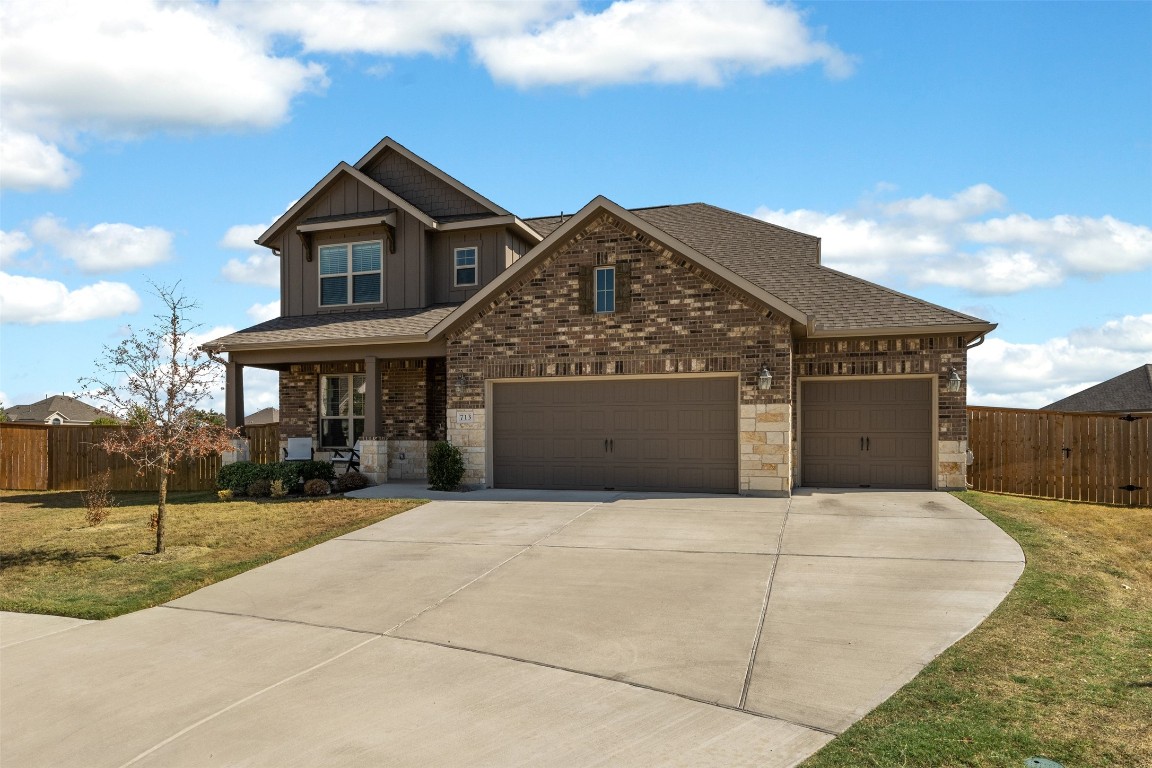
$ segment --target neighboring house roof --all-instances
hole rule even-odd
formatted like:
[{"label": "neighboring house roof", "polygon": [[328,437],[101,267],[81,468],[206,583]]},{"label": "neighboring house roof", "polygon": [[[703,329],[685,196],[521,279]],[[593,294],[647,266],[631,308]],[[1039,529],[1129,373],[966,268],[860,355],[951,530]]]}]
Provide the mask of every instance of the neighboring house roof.
[{"label": "neighboring house roof", "polygon": [[4,410],[10,422],[27,422],[50,423],[52,415],[59,415],[67,423],[76,423],[83,424],[90,423],[98,418],[115,418],[112,414],[74,398],[62,394],[51,396],[32,404],[12,406]]},{"label": "neighboring house roof", "polygon": [[[853,331],[890,332],[906,328],[949,330],[975,325],[990,325],[981,319],[926,302],[820,265],[819,238],[703,203],[637,209],[630,212],[808,316],[810,335],[830,335]],[[559,216],[524,220],[543,234],[553,233],[562,224]]]},{"label": "neighboring house roof", "polygon": [[1045,406],[1041,410],[1080,412],[1152,412],[1152,364],[1146,364]]},{"label": "neighboring house roof", "polygon": [[245,417],[244,421],[245,425],[259,425],[275,423],[279,422],[279,411],[277,408],[269,407],[258,411]]},{"label": "neighboring house roof", "polygon": [[426,333],[460,306],[453,304],[419,309],[358,311],[276,318],[215,340],[206,345],[214,350],[263,349],[330,344],[336,342],[347,344],[391,343],[409,341],[424,341]]}]

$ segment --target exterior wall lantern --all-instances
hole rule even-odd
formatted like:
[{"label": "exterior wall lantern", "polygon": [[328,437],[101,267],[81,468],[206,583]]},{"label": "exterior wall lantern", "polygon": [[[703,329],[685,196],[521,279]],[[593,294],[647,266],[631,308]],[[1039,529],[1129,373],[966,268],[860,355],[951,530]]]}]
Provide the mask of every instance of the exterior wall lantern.
[{"label": "exterior wall lantern", "polygon": [[455,391],[457,396],[463,396],[467,390],[468,380],[466,374],[463,372],[459,372],[455,381]]},{"label": "exterior wall lantern", "polygon": [[960,392],[962,388],[962,380],[960,375],[954,367],[951,367],[946,387],[948,392]]},{"label": "exterior wall lantern", "polygon": [[771,372],[766,364],[763,364],[759,372],[757,379],[757,385],[759,390],[763,391],[770,390],[772,386],[773,377]]}]

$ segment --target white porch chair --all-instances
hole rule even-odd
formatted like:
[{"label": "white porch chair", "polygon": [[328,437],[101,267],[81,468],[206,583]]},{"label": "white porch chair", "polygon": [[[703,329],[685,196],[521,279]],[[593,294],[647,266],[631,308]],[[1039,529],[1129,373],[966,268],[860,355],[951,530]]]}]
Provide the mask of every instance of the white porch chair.
[{"label": "white porch chair", "polygon": [[284,456],[284,461],[308,461],[314,459],[314,451],[312,445],[312,439],[309,437],[289,437],[287,440],[287,447],[283,448]]},{"label": "white porch chair", "polygon": [[357,440],[352,449],[334,449],[330,460],[335,467],[339,467],[341,464],[345,465],[344,471],[345,475],[349,470],[354,470],[358,471],[360,466],[360,459],[361,441]]}]

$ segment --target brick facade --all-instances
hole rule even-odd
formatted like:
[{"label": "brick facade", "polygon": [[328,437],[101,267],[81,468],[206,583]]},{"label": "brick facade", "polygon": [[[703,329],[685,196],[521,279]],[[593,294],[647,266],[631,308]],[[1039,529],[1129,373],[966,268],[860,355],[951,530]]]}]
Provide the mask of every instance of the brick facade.
[{"label": "brick facade", "polygon": [[[741,405],[779,405],[790,411],[791,341],[789,320],[707,276],[699,267],[605,213],[513,283],[470,323],[448,339],[448,372],[449,439],[466,447],[470,482],[483,482],[484,443],[478,434],[486,409],[484,385],[486,379],[739,372]],[[579,296],[582,268],[613,264],[631,274],[630,301],[611,314],[582,314]],[[754,454],[763,466],[752,467],[753,458],[741,462],[742,487],[748,491],[744,470],[783,472],[783,479],[769,483],[758,481],[759,490],[786,491],[790,465],[786,440],[779,449]],[[765,363],[773,373],[774,385],[770,391],[757,389],[757,373]],[[455,421],[455,413],[469,413],[473,420],[465,425]]]}]

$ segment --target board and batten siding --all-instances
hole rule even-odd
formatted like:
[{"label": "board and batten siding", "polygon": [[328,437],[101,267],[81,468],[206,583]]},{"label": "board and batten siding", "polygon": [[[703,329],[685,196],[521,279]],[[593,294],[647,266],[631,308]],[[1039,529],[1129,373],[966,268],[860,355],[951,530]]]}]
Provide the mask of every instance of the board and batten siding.
[{"label": "board and batten siding", "polygon": [[[507,253],[509,246],[509,235],[505,227],[487,227],[438,233],[433,237],[433,249],[432,253],[434,290],[432,304],[465,302],[482,287],[493,280],[507,265]],[[453,286],[454,249],[466,247],[479,247],[479,273],[477,286],[462,288]]]}]

